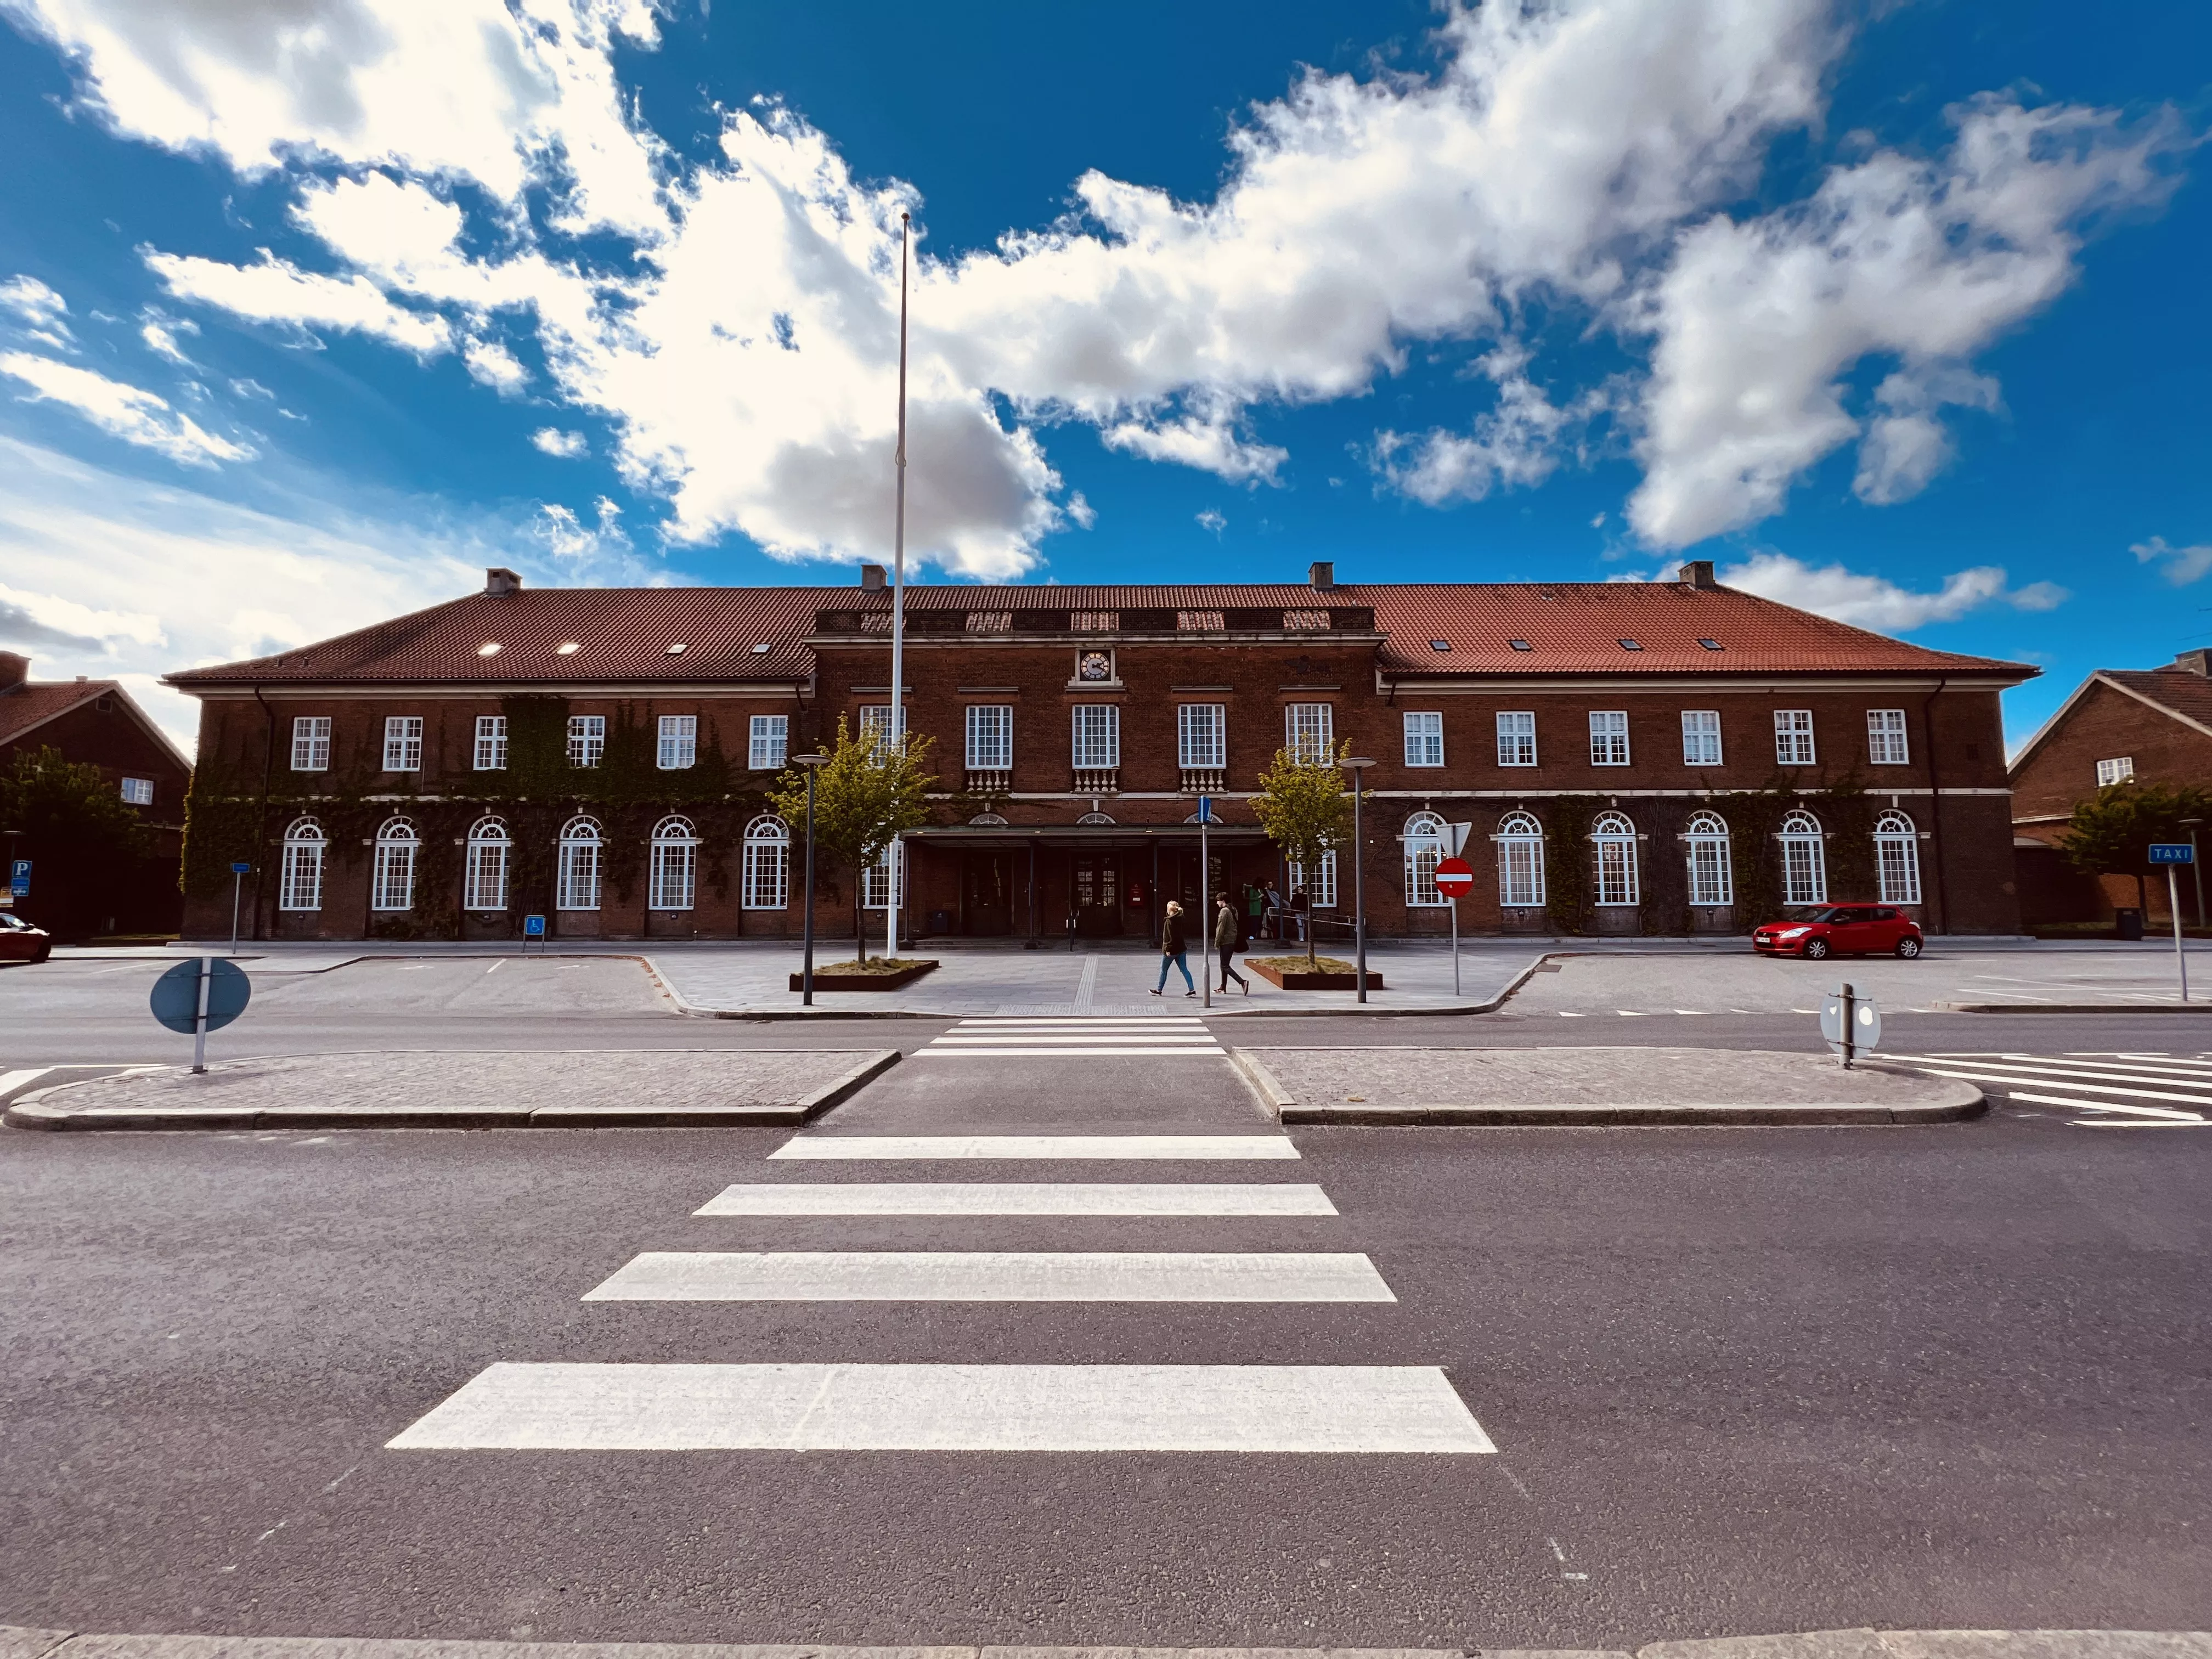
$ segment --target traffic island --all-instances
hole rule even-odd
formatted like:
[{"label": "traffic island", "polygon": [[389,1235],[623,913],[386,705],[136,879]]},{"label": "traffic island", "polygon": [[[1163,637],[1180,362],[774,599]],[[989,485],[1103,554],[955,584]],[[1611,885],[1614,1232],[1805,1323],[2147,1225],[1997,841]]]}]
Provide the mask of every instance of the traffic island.
[{"label": "traffic island", "polygon": [[11,1102],[0,1121],[15,1128],[56,1130],[775,1127],[804,1124],[847,1097],[901,1058],[898,1050],[746,1050],[366,1053],[260,1058],[216,1063],[200,1075],[179,1066],[132,1072],[36,1091]]},{"label": "traffic island", "polygon": [[[939,965],[935,959],[871,958],[865,962],[846,961],[817,964],[812,973],[814,990],[883,992],[899,989],[917,981]],[[803,974],[793,972],[789,976],[789,990],[801,993],[805,988]]]},{"label": "traffic island", "polygon": [[1267,1109],[1285,1124],[1531,1125],[1580,1126],[1713,1124],[1821,1125],[1921,1123],[1974,1118],[1987,1109],[1982,1091],[1972,1085],[1863,1059],[1846,1072],[1832,1056],[1778,1051],[1659,1048],[1257,1048],[1230,1049],[1231,1055]]},{"label": "traffic island", "polygon": [[[1330,957],[1317,957],[1310,964],[1304,957],[1245,957],[1244,965],[1282,990],[1357,990],[1358,971],[1355,963]],[[1370,990],[1385,989],[1382,975],[1370,969],[1366,981]]]}]

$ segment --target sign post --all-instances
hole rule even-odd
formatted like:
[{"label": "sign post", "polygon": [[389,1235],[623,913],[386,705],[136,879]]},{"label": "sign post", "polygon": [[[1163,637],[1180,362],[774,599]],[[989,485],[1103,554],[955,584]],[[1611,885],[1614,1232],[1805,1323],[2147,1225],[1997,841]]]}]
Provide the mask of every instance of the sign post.
[{"label": "sign post", "polygon": [[2180,999],[2185,1005],[2189,1000],[2182,919],[2179,905],[2177,870],[2180,866],[2194,866],[2194,848],[2192,842],[2149,844],[2148,850],[2150,864],[2166,866],[2169,882],[2169,905]]},{"label": "sign post", "polygon": [[207,1032],[227,1026],[241,1014],[250,1000],[250,981],[245,972],[228,960],[206,956],[176,963],[156,981],[149,999],[149,1008],[156,1020],[168,1029],[194,1035],[193,1073],[204,1073]]},{"label": "sign post", "polygon": [[1200,936],[1202,973],[1202,1007],[1210,1010],[1212,981],[1216,956],[1212,943],[1213,927],[1211,921],[1207,829],[1212,820],[1212,797],[1200,795],[1196,817],[1200,834],[1200,887],[1198,928]]},{"label": "sign post", "polygon": [[546,917],[541,914],[525,915],[523,921],[525,953],[534,940],[543,951],[547,937]]},{"label": "sign post", "polygon": [[230,944],[230,953],[234,957],[238,954],[240,909],[242,899],[242,877],[252,868],[249,861],[232,861],[230,867],[234,876],[234,917]]},{"label": "sign post", "polygon": [[1872,998],[1860,996],[1850,982],[1836,984],[1824,1002],[1819,1017],[1823,1036],[1839,1054],[1844,1069],[1850,1069],[1856,1054],[1861,1049],[1872,1050],[1879,1045],[1881,1027],[1878,1008]]},{"label": "sign post", "polygon": [[[1456,906],[1458,899],[1472,890],[1474,872],[1466,860],[1454,854],[1440,860],[1434,874],[1435,884],[1440,895],[1449,901],[1451,908],[1451,945],[1455,997],[1461,994],[1459,939],[1456,924]],[[1467,826],[1451,826],[1462,830]]]}]

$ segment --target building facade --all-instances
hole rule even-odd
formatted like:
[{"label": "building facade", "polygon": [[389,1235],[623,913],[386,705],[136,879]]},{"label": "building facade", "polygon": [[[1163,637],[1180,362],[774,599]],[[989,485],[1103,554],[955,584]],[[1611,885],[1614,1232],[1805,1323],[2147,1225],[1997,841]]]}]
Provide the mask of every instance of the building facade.
[{"label": "building facade", "polygon": [[[1459,908],[1462,931],[1672,933],[1741,931],[1783,906],[1859,897],[1905,906],[1931,932],[2013,932],[2016,924],[1999,695],[2033,668],[1921,649],[1718,586],[1701,562],[1668,584],[1341,585],[1320,564],[1304,584],[1150,586],[908,586],[903,597],[907,727],[931,741],[936,819],[906,842],[901,914],[909,933],[1053,939],[1155,937],[1164,900],[1199,895],[1198,799],[1215,800],[1208,887],[1303,892],[1327,940],[1351,917],[1357,884],[1377,936],[1443,934],[1451,919],[1432,882],[1445,825],[1465,824],[1477,889]],[[799,849],[763,794],[792,755],[850,730],[889,729],[891,596],[872,566],[858,588],[527,590],[507,571],[489,572],[484,592],[282,656],[172,676],[205,710],[186,878],[195,927],[228,926],[229,860],[256,865],[251,925],[264,936],[515,938],[532,914],[557,938],[794,938],[800,929]],[[1370,757],[1363,839],[1304,872],[1281,864],[1247,804],[1277,750],[1325,755]],[[890,874],[822,868],[817,925],[828,937],[881,924]]]}]

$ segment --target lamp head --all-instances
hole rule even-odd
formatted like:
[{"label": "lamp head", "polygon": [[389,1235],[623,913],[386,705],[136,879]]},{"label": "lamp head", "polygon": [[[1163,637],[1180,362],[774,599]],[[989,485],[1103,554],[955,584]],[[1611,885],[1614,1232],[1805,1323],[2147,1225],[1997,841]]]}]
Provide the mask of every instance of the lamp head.
[{"label": "lamp head", "polygon": [[1349,757],[1343,759],[1339,763],[1342,769],[1357,772],[1368,769],[1377,763],[1372,757]]},{"label": "lamp head", "polygon": [[826,753],[817,751],[791,757],[791,763],[809,770],[826,765],[830,758]]}]

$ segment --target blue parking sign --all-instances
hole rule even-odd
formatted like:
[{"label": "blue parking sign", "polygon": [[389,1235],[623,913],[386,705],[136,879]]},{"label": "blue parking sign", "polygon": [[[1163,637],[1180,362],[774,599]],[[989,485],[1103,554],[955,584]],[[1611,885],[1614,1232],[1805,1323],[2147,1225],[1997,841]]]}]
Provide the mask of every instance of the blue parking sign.
[{"label": "blue parking sign", "polygon": [[29,891],[33,861],[27,859],[13,860],[10,873],[9,886],[12,895],[18,898],[27,896]]},{"label": "blue parking sign", "polygon": [[526,939],[543,939],[546,933],[546,917],[542,915],[528,915],[524,917],[524,934]]}]

